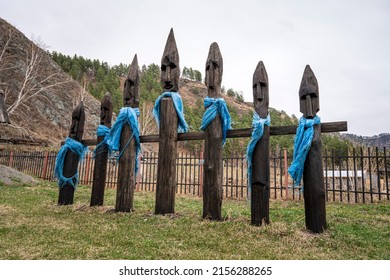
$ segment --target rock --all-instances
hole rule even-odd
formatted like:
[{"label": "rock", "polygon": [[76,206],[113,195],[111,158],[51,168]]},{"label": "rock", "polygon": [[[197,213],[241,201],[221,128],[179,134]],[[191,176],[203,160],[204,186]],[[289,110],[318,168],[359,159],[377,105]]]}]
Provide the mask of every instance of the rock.
[{"label": "rock", "polygon": [[0,165],[0,182],[5,185],[24,184],[35,184],[39,182],[40,181],[30,176],[11,168],[3,165]]}]

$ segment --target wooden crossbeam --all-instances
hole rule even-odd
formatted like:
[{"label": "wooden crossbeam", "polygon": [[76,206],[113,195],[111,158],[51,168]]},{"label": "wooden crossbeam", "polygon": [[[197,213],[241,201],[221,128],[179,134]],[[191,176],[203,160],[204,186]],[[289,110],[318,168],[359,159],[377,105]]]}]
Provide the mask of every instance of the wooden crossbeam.
[{"label": "wooden crossbeam", "polygon": [[[326,133],[347,131],[347,121],[340,121],[338,122],[326,122],[321,124],[321,133]],[[270,135],[278,136],[283,135],[292,135],[296,133],[297,125],[293,125],[289,126],[270,126]],[[198,132],[178,133],[178,141],[204,140],[204,131]],[[227,131],[227,138],[251,137],[252,132],[252,128],[246,128],[244,129],[235,129]],[[150,143],[159,141],[159,135],[140,135],[140,143]],[[92,146],[96,145],[96,139],[83,139],[82,143],[87,146]]]}]

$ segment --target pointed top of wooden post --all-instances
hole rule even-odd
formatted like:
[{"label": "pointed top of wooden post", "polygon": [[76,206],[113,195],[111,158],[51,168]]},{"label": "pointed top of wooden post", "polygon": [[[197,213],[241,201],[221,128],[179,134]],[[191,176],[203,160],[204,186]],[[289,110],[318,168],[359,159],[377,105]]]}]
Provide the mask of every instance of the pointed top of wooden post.
[{"label": "pointed top of wooden post", "polygon": [[3,90],[0,89],[0,123],[10,123],[7,110],[5,105],[4,94]]},{"label": "pointed top of wooden post", "polygon": [[83,134],[84,130],[85,116],[85,112],[83,102],[80,102],[80,103],[74,110],[72,114],[72,121],[68,137],[76,140],[80,142],[82,139]]},{"label": "pointed top of wooden post", "polygon": [[179,55],[175,39],[174,33],[172,28],[171,28],[165,47],[163,55],[161,61],[161,84],[163,88],[164,92],[178,92],[179,84],[180,71],[179,60]]},{"label": "pointed top of wooden post", "polygon": [[140,72],[138,63],[137,54],[136,53],[129,68],[129,70],[128,75],[124,85],[123,100],[124,107],[128,107],[137,108],[139,107],[140,93]]},{"label": "pointed top of wooden post", "polygon": [[101,105],[100,122],[101,125],[104,125],[110,128],[111,127],[111,123],[113,108],[112,98],[110,93],[108,92],[106,92],[101,101]]},{"label": "pointed top of wooden post", "polygon": [[265,66],[261,60],[257,65],[256,69],[253,75],[253,101],[255,110],[261,118],[266,118],[268,114],[269,102],[269,88],[268,77]]},{"label": "pointed top of wooden post", "polygon": [[312,70],[309,65],[306,65],[302,79],[299,91],[300,105],[300,110],[305,118],[313,118],[320,109],[319,102],[319,92],[318,83],[313,71]]},{"label": "pointed top of wooden post", "polygon": [[218,44],[214,41],[210,46],[208,56],[206,62],[206,66],[205,83],[209,91],[210,97],[215,97],[219,95],[221,90],[222,77],[223,71],[223,60]]}]

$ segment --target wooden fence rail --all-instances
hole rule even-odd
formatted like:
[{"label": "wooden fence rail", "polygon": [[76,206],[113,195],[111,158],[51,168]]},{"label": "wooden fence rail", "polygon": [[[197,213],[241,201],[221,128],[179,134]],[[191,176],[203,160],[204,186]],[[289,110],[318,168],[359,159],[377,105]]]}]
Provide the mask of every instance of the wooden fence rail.
[{"label": "wooden fence rail", "polygon": [[[323,160],[325,188],[326,188],[326,201],[337,201],[351,203],[371,203],[382,200],[390,200],[390,157],[387,149],[369,148],[365,149],[354,149],[348,152],[330,151],[324,151]],[[0,164],[5,165],[38,178],[50,181],[57,181],[54,177],[54,169],[57,152],[20,152],[0,151]],[[303,194],[300,188],[292,188],[292,182],[290,176],[286,176],[286,167],[291,163],[292,155],[288,155],[282,150],[275,150],[270,153],[270,199],[288,199],[299,200],[303,199]],[[177,180],[176,190],[177,194],[202,196],[203,159],[202,155],[195,155],[188,153],[178,153],[176,174]],[[242,199],[247,199],[247,163],[244,155],[237,155],[223,158],[223,198]],[[157,172],[158,154],[149,152],[143,152],[140,162],[140,171],[137,177],[136,191],[155,191],[157,183]],[[91,153],[79,164],[80,184],[91,186],[93,181],[94,160]],[[106,188],[116,188],[118,169],[118,165],[115,158],[109,158],[107,166]]]}]

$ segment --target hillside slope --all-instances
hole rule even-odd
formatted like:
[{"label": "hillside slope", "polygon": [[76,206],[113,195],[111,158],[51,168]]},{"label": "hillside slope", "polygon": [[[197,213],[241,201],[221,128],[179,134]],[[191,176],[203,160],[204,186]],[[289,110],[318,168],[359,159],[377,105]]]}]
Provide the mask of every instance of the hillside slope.
[{"label": "hillside slope", "polygon": [[0,139],[21,138],[57,146],[67,136],[71,120],[71,113],[83,96],[86,113],[85,137],[93,137],[98,124],[100,109],[100,102],[87,93],[83,93],[81,86],[70,78],[50,57],[47,53],[34,43],[18,30],[0,17],[0,87],[5,93],[5,104],[9,111],[10,125],[0,124]]},{"label": "hillside slope", "polygon": [[367,136],[359,136],[354,134],[350,134],[346,133],[347,134],[342,134],[340,138],[345,139],[351,142],[356,146],[362,146],[377,147],[381,149],[385,147],[390,149],[390,134],[388,133],[384,133],[377,135],[369,137]]}]

